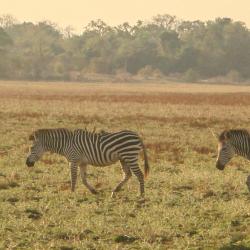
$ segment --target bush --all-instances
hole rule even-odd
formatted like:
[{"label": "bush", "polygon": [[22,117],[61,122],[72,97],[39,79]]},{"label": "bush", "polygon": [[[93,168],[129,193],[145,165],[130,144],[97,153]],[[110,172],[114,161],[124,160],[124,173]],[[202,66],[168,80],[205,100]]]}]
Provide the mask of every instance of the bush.
[{"label": "bush", "polygon": [[226,77],[229,82],[233,83],[237,82],[241,82],[242,80],[241,74],[236,70],[231,70],[227,73]]},{"label": "bush", "polygon": [[116,81],[124,82],[128,82],[131,81],[132,77],[130,73],[122,69],[118,69],[116,72],[115,77]]},{"label": "bush", "polygon": [[183,76],[183,80],[187,82],[196,82],[198,81],[200,77],[198,73],[194,70],[193,69],[188,69],[184,74]]},{"label": "bush", "polygon": [[102,58],[93,58],[90,63],[89,66],[88,66],[86,71],[90,73],[105,74],[109,74],[111,71],[110,66],[108,61]]},{"label": "bush", "polygon": [[163,76],[162,72],[158,69],[154,69],[151,65],[146,65],[146,66],[140,69],[137,73],[137,75],[146,79],[151,78],[162,78]]}]

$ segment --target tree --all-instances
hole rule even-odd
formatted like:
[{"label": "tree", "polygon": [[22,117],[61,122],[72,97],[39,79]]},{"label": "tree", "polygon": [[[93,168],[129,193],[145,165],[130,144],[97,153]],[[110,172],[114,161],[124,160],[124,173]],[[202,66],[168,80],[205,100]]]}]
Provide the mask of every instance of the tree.
[{"label": "tree", "polygon": [[202,78],[224,75],[234,78],[244,79],[250,77],[249,67],[250,63],[250,32],[243,22],[235,22],[229,18],[218,18],[213,21],[203,22],[199,20],[193,21],[183,21],[167,14],[154,16],[151,21],[146,22],[138,20],[134,26],[126,22],[114,27],[108,25],[100,19],[92,21],[83,28],[82,34],[74,34],[71,25],[61,31],[56,24],[46,21],[35,24],[30,22],[19,23],[10,15],[0,16],[0,77],[4,78],[27,79],[61,79],[68,80],[72,74],[84,74],[90,72],[98,73],[113,74],[119,70],[134,74],[152,69],[156,72],[161,72],[166,75],[175,73],[191,79],[195,75]]},{"label": "tree", "polygon": [[12,56],[16,58],[16,63],[20,66],[19,69],[22,73],[22,77],[26,78],[37,79],[45,79],[49,77],[50,73],[50,64],[55,58],[59,54],[63,51],[63,49],[60,43],[60,39],[62,39],[62,34],[51,25],[51,23],[45,22],[41,22],[36,25],[32,23],[26,23],[13,25],[9,30],[9,34],[15,42],[15,47],[12,52]]},{"label": "tree", "polygon": [[167,15],[169,14],[166,14],[162,15],[158,15],[154,17],[153,18],[152,23],[161,28],[169,31],[172,30],[176,30],[179,24],[179,22],[175,16]]},{"label": "tree", "polygon": [[8,14],[6,15],[4,15],[0,16],[0,27],[4,28],[2,29],[7,29],[13,26],[13,25],[18,23],[16,19],[12,16]]},{"label": "tree", "polygon": [[3,28],[0,28],[0,76],[1,78],[5,78],[8,77],[10,70],[10,66],[8,48],[13,44],[12,40],[9,35],[5,32]]}]

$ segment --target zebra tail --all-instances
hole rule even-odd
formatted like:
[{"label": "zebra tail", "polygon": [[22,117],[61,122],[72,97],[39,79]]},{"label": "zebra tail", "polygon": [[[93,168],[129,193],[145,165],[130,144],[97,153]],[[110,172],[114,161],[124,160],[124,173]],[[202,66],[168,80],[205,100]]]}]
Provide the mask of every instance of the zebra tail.
[{"label": "zebra tail", "polygon": [[142,141],[141,139],[142,149],[143,147],[144,161],[144,176],[146,179],[149,173],[150,167],[149,168],[148,158],[145,145],[144,144]]}]

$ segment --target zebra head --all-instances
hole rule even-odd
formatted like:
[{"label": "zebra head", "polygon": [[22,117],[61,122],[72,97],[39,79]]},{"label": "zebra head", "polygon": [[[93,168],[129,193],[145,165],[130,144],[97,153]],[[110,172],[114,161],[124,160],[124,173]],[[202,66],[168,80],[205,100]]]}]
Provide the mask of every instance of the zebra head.
[{"label": "zebra head", "polygon": [[218,154],[216,164],[216,168],[223,171],[226,165],[233,157],[235,153],[233,144],[232,143],[230,136],[229,131],[223,131],[218,137],[219,142],[218,143]]},{"label": "zebra head", "polygon": [[44,149],[41,142],[37,136],[36,137],[36,133],[34,133],[30,135],[29,140],[33,141],[33,144],[30,149],[30,152],[26,160],[26,165],[29,167],[33,167],[36,161],[38,161],[42,156],[44,152]]}]

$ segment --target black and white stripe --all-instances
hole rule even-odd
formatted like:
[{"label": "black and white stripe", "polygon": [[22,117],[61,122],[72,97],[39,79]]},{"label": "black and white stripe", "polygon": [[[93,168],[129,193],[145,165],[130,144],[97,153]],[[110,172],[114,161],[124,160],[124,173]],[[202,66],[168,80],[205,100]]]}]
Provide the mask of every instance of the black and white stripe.
[{"label": "black and white stripe", "polygon": [[[232,129],[230,130],[226,130],[222,132],[218,138],[219,139],[218,150],[218,155],[216,163],[216,167],[221,170],[223,170],[228,162],[233,158],[235,154],[241,156],[242,156],[247,159],[250,160],[250,135],[248,131],[243,129]],[[248,187],[249,191],[250,191],[250,176],[248,176],[246,183]]]},{"label": "black and white stripe", "polygon": [[142,141],[138,134],[134,132],[125,130],[114,133],[103,132],[97,133],[79,129],[73,131],[66,129],[42,129],[34,132],[30,137],[33,142],[30,154],[27,159],[26,164],[31,166],[42,157],[43,153],[48,151],[62,155],[69,161],[71,169],[71,188],[74,192],[77,178],[77,167],[79,166],[83,183],[92,193],[96,193],[96,190],[87,182],[86,175],[86,169],[88,164],[101,167],[110,165],[120,160],[124,176],[122,180],[113,191],[111,195],[120,190],[122,186],[126,183],[133,173],[137,178],[140,184],[140,194],[144,195],[144,177],[138,165],[138,159],[140,151],[143,149],[145,165],[144,163],[145,176],[149,173],[149,168],[146,150]]}]

